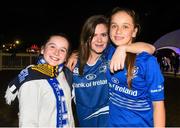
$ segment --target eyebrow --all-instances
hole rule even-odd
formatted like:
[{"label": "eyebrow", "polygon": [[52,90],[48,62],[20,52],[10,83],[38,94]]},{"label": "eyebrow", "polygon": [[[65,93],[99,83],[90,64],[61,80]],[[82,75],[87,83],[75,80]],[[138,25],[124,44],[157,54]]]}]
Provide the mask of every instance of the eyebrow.
[{"label": "eyebrow", "polygon": [[[104,32],[99,33],[100,34],[108,34],[108,31]],[[97,35],[98,33],[94,33],[94,35]]]},{"label": "eyebrow", "polygon": [[[123,25],[127,25],[134,26],[133,24],[129,23],[123,23]],[[110,25],[113,24],[119,25],[117,23],[113,22],[111,22]]]},{"label": "eyebrow", "polygon": [[65,50],[68,51],[68,49],[64,47],[61,48]]},{"label": "eyebrow", "polygon": [[134,24],[128,23],[124,23],[123,24],[128,25],[132,25]]},{"label": "eyebrow", "polygon": [[[48,42],[50,43],[47,43],[47,45],[56,45],[56,44],[52,42]],[[61,47],[61,49],[65,49],[67,51],[69,50],[65,47]]]}]

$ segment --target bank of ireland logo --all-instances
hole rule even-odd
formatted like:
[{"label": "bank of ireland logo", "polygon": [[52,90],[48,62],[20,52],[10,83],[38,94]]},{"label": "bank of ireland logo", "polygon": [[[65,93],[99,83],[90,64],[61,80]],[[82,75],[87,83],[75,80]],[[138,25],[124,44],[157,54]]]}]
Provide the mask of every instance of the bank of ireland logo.
[{"label": "bank of ireland logo", "polygon": [[164,88],[162,85],[158,85],[158,89],[161,91],[165,89]]},{"label": "bank of ireland logo", "polygon": [[118,84],[119,84],[119,80],[115,77],[112,77],[111,79],[113,83]]},{"label": "bank of ireland logo", "polygon": [[86,74],[86,79],[89,80],[93,80],[97,77],[96,76],[95,74],[88,74],[87,76]]}]

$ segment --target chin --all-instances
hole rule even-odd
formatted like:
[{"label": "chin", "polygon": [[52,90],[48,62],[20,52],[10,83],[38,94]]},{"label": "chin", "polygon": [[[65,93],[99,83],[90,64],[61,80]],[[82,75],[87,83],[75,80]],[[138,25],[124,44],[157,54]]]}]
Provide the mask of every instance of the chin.
[{"label": "chin", "polygon": [[116,46],[126,45],[128,43],[117,42],[113,44],[117,45]]},{"label": "chin", "polygon": [[49,63],[49,65],[53,66],[57,66],[59,64],[53,63]]},{"label": "chin", "polygon": [[104,53],[102,52],[104,51],[98,51],[95,53],[100,54]]}]

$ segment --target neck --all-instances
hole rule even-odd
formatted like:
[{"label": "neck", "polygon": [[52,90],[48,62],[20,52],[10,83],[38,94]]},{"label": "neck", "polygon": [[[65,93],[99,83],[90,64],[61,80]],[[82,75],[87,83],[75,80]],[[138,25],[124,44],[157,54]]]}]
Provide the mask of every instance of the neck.
[{"label": "neck", "polygon": [[91,53],[88,59],[87,64],[92,65],[94,65],[97,61],[101,55],[102,54],[95,54]]}]

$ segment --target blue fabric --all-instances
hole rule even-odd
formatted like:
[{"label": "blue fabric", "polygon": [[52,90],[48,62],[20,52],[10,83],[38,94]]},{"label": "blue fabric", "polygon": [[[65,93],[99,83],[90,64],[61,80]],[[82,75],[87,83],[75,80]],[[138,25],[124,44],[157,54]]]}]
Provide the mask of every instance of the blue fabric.
[{"label": "blue fabric", "polygon": [[[153,109],[152,102],[155,101],[159,101],[164,100],[164,79],[156,59],[155,57],[145,52],[140,53],[142,54],[137,55],[135,65],[135,69],[133,72],[132,89],[129,89],[127,85],[127,81],[126,76],[127,72],[126,67],[122,70],[113,74],[110,73],[109,68],[107,71],[107,75],[109,83],[110,91],[109,89],[110,99],[110,117],[109,122],[111,127],[152,127],[153,125]],[[114,48],[112,48],[108,58],[110,60],[114,51]]]},{"label": "blue fabric", "polygon": [[109,106],[108,85],[106,76],[107,64],[107,54],[103,54],[98,60],[95,65],[91,66],[87,65],[85,65],[83,72],[84,73],[81,77],[78,72],[78,63],[76,66],[73,72],[73,86],[75,90],[76,107],[79,124],[80,127],[108,127],[109,107]]},{"label": "blue fabric", "polygon": [[[29,67],[24,68],[26,69],[21,70],[19,74],[10,82],[8,86],[9,86],[10,89],[14,84],[15,88],[12,93],[14,93],[20,88],[23,83],[30,80],[39,79],[47,79],[51,76],[48,76],[37,71],[32,70],[31,67],[27,66]],[[53,70],[56,72],[54,72],[54,76],[56,76],[60,73],[63,68],[63,70],[65,74],[67,79],[67,75],[69,76],[67,80],[68,80],[69,85],[73,84],[72,83],[72,77],[71,77],[72,75],[70,71],[65,67],[64,68],[64,64],[60,64],[59,66],[58,64],[57,70]],[[41,54],[38,58],[37,64],[40,65],[46,64],[46,62]],[[56,69],[56,67],[53,68]],[[70,87],[72,88],[71,85]]]},{"label": "blue fabric", "polygon": [[68,119],[67,121],[67,109],[65,101],[64,93],[62,89],[59,85],[59,83],[56,78],[51,78],[49,79],[48,80],[48,81],[53,90],[54,94],[56,98],[56,102],[57,116],[56,121],[57,119],[56,125],[57,127],[61,127],[62,128],[62,127],[67,125],[68,121],[67,123]]}]

